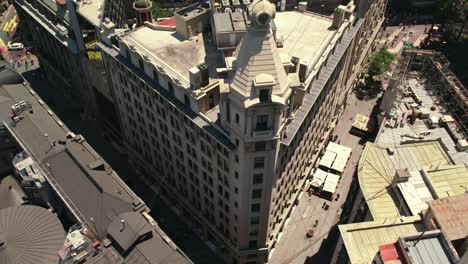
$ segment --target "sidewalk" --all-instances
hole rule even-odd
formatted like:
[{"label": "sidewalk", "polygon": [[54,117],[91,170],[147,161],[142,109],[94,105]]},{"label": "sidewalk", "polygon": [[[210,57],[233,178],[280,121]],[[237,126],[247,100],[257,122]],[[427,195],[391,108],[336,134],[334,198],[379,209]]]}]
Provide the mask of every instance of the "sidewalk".
[{"label": "sidewalk", "polygon": [[[286,222],[284,230],[271,254],[269,264],[304,263],[309,256],[314,256],[320,248],[323,241],[327,237],[330,230],[339,220],[341,215],[341,208],[346,200],[355,170],[355,166],[357,165],[363,149],[361,138],[353,135],[349,133],[355,116],[358,113],[369,116],[377,99],[373,99],[366,101],[360,101],[353,94],[343,115],[334,130],[338,137],[340,144],[352,148],[352,153],[339,184],[337,191],[340,195],[338,201],[329,201],[314,195],[309,197],[304,189],[300,196],[298,205],[293,210],[290,217]],[[306,233],[309,229],[314,229],[315,233],[311,239],[306,238]],[[321,208],[325,201],[329,206],[329,210],[325,210]],[[318,220],[318,228],[312,228]],[[324,264],[326,260],[321,260]],[[333,248],[327,250],[333,251]]]}]

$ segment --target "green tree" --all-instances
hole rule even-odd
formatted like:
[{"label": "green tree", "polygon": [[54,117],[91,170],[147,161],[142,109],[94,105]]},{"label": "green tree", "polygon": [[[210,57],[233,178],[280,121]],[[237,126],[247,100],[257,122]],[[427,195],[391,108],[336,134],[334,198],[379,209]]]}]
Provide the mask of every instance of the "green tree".
[{"label": "green tree", "polygon": [[436,11],[434,15],[436,19],[441,25],[444,30],[449,33],[449,37],[460,41],[464,30],[468,21],[468,0],[438,0],[436,3]]},{"label": "green tree", "polygon": [[163,8],[158,1],[153,0],[152,3],[152,10],[153,16],[155,19],[159,18],[170,17],[174,16],[174,11],[172,10]]},{"label": "green tree", "polygon": [[369,74],[372,76],[377,76],[383,73],[389,69],[390,63],[394,60],[395,56],[386,49],[382,48],[378,51],[373,53],[370,58],[370,63],[368,69]]}]

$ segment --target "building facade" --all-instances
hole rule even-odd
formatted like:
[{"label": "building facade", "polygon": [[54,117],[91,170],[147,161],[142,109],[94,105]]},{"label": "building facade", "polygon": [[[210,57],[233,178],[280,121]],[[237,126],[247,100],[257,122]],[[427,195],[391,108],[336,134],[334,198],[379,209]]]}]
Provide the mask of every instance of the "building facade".
[{"label": "building facade", "polygon": [[[364,63],[383,20],[386,1],[351,1],[345,6],[340,6],[335,14],[338,18],[333,21],[308,13],[288,12],[276,14],[274,6],[267,1],[261,0],[248,5],[250,23],[236,50],[218,52],[208,34],[193,29],[210,27],[198,19],[195,25],[190,25],[190,17],[203,12],[203,7],[191,8],[183,15],[191,32],[188,39],[172,37],[175,33],[159,27],[146,25],[123,33],[117,33],[110,27],[103,34],[102,55],[121,122],[125,146],[132,162],[161,196],[171,202],[186,219],[222,252],[232,257],[233,263],[263,263],[268,261],[268,254],[274,247],[297,197],[322,151],[333,134],[332,129],[344,109],[357,75]],[[325,22],[325,40],[312,40],[319,43],[318,51],[310,61],[284,59],[284,55],[291,42],[280,43],[280,19],[290,16]]]},{"label": "building facade", "polygon": [[126,28],[126,11],[124,7],[124,1],[61,1],[41,0],[37,1],[25,0],[14,0],[13,3],[21,20],[25,27],[23,39],[27,45],[34,48],[33,52],[38,58],[42,75],[48,82],[51,88],[66,97],[67,101],[75,103],[75,108],[79,110],[83,118],[93,120],[98,117],[102,116],[101,120],[106,120],[102,125],[104,131],[114,142],[121,138],[119,124],[112,106],[112,97],[106,96],[109,90],[105,71],[100,52],[96,45],[99,40],[98,30],[103,22],[110,19],[119,28]]}]

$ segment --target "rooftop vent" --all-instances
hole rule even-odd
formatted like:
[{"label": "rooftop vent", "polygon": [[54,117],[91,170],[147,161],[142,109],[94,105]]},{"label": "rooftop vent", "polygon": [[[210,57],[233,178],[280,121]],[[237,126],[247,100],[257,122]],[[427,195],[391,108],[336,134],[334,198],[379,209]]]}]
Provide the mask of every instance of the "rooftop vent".
[{"label": "rooftop vent", "polygon": [[395,176],[395,178],[394,176],[396,182],[403,182],[408,181],[408,180],[411,175],[408,170],[409,169],[406,168],[402,169],[396,169]]}]

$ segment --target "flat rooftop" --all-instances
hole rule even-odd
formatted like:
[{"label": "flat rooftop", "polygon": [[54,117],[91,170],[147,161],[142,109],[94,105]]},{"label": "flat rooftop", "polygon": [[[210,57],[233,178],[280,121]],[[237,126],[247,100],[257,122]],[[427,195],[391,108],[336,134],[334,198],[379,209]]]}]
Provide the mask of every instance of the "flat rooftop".
[{"label": "flat rooftop", "polygon": [[[35,161],[39,168],[44,172],[47,180],[60,197],[82,224],[86,224],[88,228],[94,229],[101,239],[108,234],[108,226],[117,219],[119,214],[127,212],[137,213],[143,221],[147,221],[141,213],[149,210],[144,203],[121,179],[90,145],[82,137],[71,139],[66,136],[71,132],[27,84],[20,83],[4,85],[0,84],[0,121],[3,121],[21,146]],[[141,244],[137,244],[125,258],[125,263],[134,264],[134,263],[153,264],[154,254],[158,254],[158,258],[177,260],[173,263],[191,263],[190,259],[184,255],[158,226],[153,219],[153,237]],[[29,102],[33,111],[24,111],[18,115],[23,118],[15,124],[9,117],[11,106],[20,101]],[[99,255],[90,259],[88,263],[117,263]],[[8,68],[0,70],[0,81],[3,75],[14,72]],[[147,251],[147,245],[151,245],[154,251]]]},{"label": "flat rooftop", "polygon": [[424,229],[419,217],[410,217],[402,221],[398,218],[395,218],[376,221],[339,225],[339,230],[349,257],[350,263],[355,264],[368,263],[372,263],[379,251],[379,246],[382,245],[396,242],[401,235],[412,234],[418,232],[425,230]]},{"label": "flat rooftop", "polygon": [[24,204],[28,201],[27,196],[24,192],[21,186],[14,176],[8,175],[0,179],[0,209],[19,206]]},{"label": "flat rooftop", "polygon": [[148,56],[153,64],[163,66],[164,70],[177,79],[185,86],[189,87],[189,69],[205,62],[208,66],[211,78],[215,77],[217,67],[221,66],[221,57],[219,53],[213,45],[204,41],[201,33],[192,40],[187,40],[175,31],[169,31],[154,29],[145,25],[127,33],[122,37],[122,41],[128,44],[133,44],[140,54]]},{"label": "flat rooftop", "polygon": [[[439,141],[430,141],[394,146],[379,145],[369,142],[366,145],[359,162],[358,171],[358,178],[361,190],[369,208],[369,210],[374,220],[381,219],[400,217],[400,210],[395,202],[395,198],[391,191],[390,186],[397,169],[408,169],[408,171],[419,171],[426,167],[434,166],[452,165],[448,155]],[[389,147],[392,147],[393,154],[389,154]]]},{"label": "flat rooftop", "polygon": [[76,1],[76,8],[78,13],[87,20],[95,26],[100,26],[101,20],[100,15],[101,17],[103,16],[99,14],[104,12],[104,1],[106,0],[78,0],[80,1]]},{"label": "flat rooftop", "polygon": [[277,12],[274,21],[277,29],[276,36],[278,40],[283,39],[284,42],[283,47],[278,49],[282,58],[287,58],[289,61],[292,56],[300,58],[301,60],[305,60],[310,64],[320,57],[322,53],[335,34],[336,30],[332,29],[332,20],[315,14],[306,12],[304,13],[296,11],[290,11],[286,12]]},{"label": "flat rooftop", "polygon": [[424,167],[424,172],[431,185],[433,189],[437,199],[449,197],[459,195],[466,193],[468,185],[468,165],[463,164],[461,165],[437,165],[435,166]]},{"label": "flat rooftop", "polygon": [[[437,125],[433,128],[429,128],[424,121],[420,119],[416,119],[413,125],[406,122],[403,127],[399,126],[395,128],[389,127],[381,126],[375,141],[377,143],[387,145],[397,145],[409,140],[412,141],[417,141],[417,139],[408,137],[408,135],[414,137],[419,136],[421,132],[430,131],[430,134],[425,136],[422,140],[431,140],[440,138],[446,148],[448,153],[455,163],[460,164],[468,163],[468,152],[460,151],[456,150],[456,142],[454,142],[446,128]],[[447,114],[448,111],[442,106],[440,104],[439,100],[427,86],[428,84],[422,81],[417,72],[412,72],[404,77],[405,85],[410,87],[422,102],[421,106],[424,108],[429,109],[435,104],[437,104],[436,110],[430,111],[430,115],[438,119],[442,116]],[[410,111],[406,106],[414,102],[412,98],[407,97],[395,103],[392,111],[400,116],[404,113]]]},{"label": "flat rooftop", "polygon": [[[50,172],[48,177],[53,177],[51,184],[59,188],[72,204],[78,210],[81,217],[87,221],[92,217],[96,221],[92,226],[96,228],[98,233],[104,235],[107,227],[115,213],[132,210],[138,206],[146,207],[143,202],[98,155],[86,141],[80,143],[67,139],[67,134],[70,132],[58,118],[29,87],[21,84],[5,85],[0,87],[0,112],[1,120],[7,124],[17,139],[26,149],[42,169]],[[9,117],[11,106],[20,101],[27,101],[32,105],[33,113],[26,111],[20,114],[24,118],[14,125]],[[65,146],[54,142],[66,142]],[[101,167],[95,166],[102,163]]]}]

